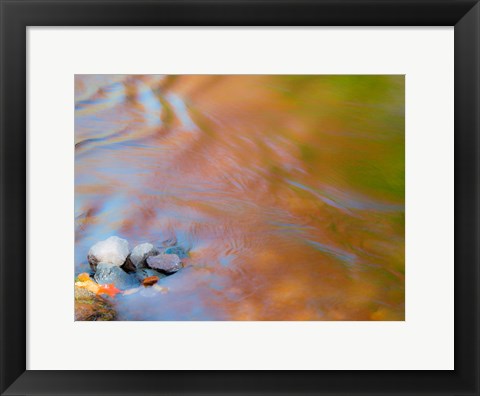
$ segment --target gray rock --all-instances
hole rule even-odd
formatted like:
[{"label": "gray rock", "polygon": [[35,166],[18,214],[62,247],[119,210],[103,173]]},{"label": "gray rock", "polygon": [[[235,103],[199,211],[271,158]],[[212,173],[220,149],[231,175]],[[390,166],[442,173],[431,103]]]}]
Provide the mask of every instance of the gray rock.
[{"label": "gray rock", "polygon": [[186,250],[179,246],[172,246],[174,247],[169,247],[165,250],[165,254],[173,254],[177,255],[180,259],[183,259],[188,257],[188,254]]},{"label": "gray rock", "polygon": [[144,244],[137,245],[132,251],[130,256],[130,260],[135,267],[136,268],[142,268],[146,266],[145,262],[148,257],[158,255],[159,253],[158,249],[153,246],[152,244],[148,243],[142,243]]},{"label": "gray rock", "polygon": [[98,263],[103,262],[112,264],[118,266],[122,266],[125,262],[126,259],[129,254],[129,245],[127,240],[115,236],[111,236],[105,240],[98,242],[91,247],[88,253],[88,261],[92,269],[95,270]]},{"label": "gray rock", "polygon": [[184,267],[179,257],[175,254],[160,254],[160,255],[148,257],[146,261],[148,266],[153,269],[159,270],[168,274],[173,273]]},{"label": "gray rock", "polygon": [[137,279],[134,275],[129,275],[119,267],[113,264],[100,262],[97,266],[96,271],[94,277],[95,281],[99,284],[109,284],[113,283],[117,288],[122,289],[126,289],[138,286],[139,283]]},{"label": "gray rock", "polygon": [[138,269],[135,273],[135,275],[140,282],[142,282],[145,278],[153,276],[157,276],[160,280],[161,279],[167,276],[166,275],[155,270],[148,268],[141,268],[143,269]]}]

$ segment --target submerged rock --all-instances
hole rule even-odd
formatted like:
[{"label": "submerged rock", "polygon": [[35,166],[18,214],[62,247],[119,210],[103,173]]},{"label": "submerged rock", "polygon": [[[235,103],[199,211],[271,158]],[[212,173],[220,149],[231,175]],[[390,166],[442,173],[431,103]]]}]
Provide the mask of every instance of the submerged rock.
[{"label": "submerged rock", "polygon": [[75,286],[75,321],[110,321],[115,320],[116,314],[112,306],[109,302],[84,288]]},{"label": "submerged rock", "polygon": [[122,266],[124,264],[129,253],[129,245],[127,240],[115,236],[111,236],[105,240],[98,242],[90,248],[87,258],[90,265],[93,270],[96,270],[98,263],[103,262],[118,266]]},{"label": "submerged rock", "polygon": [[177,243],[177,241],[176,237],[173,237],[166,240],[164,240],[161,242],[161,246],[164,248],[175,246]]},{"label": "submerged rock", "polygon": [[174,254],[160,254],[160,255],[148,257],[146,261],[148,266],[153,269],[154,269],[170,274],[176,272],[184,267],[178,255]]},{"label": "submerged rock", "polygon": [[101,285],[110,284],[114,284],[117,288],[122,289],[126,289],[138,286],[138,281],[134,275],[130,275],[128,274],[118,266],[114,264],[101,262],[102,263],[98,263],[94,277],[96,282]]},{"label": "submerged rock", "polygon": [[130,260],[135,267],[136,268],[142,268],[146,266],[146,260],[148,257],[157,255],[159,252],[157,248],[153,245],[149,243],[142,243],[144,244],[137,245],[132,251],[130,256]]},{"label": "submerged rock", "polygon": [[188,257],[188,254],[186,250],[179,246],[172,246],[174,247],[169,247],[165,250],[165,254],[173,254],[177,255],[180,259],[183,259]]},{"label": "submerged rock", "polygon": [[166,275],[157,271],[153,269],[147,268],[141,268],[143,269],[138,269],[135,273],[135,275],[140,282],[149,277],[156,276],[160,279],[166,277]]}]

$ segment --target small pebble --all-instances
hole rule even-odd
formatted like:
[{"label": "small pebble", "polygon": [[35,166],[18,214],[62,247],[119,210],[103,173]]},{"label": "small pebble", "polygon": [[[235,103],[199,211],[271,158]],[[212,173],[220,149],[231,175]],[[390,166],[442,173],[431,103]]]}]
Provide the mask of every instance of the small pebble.
[{"label": "small pebble", "polygon": [[151,286],[158,282],[159,278],[156,276],[151,276],[144,279],[143,278],[142,284],[145,286]]},{"label": "small pebble", "polygon": [[178,246],[172,246],[174,247],[169,247],[165,250],[165,254],[173,254],[177,255],[180,259],[183,259],[188,257],[188,253],[182,247]]}]

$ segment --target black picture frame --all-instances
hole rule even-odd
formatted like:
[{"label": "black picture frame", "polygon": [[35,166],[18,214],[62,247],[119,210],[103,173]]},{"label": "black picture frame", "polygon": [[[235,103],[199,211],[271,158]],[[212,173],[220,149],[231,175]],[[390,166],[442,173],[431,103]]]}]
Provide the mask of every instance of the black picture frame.
[{"label": "black picture frame", "polygon": [[[1,24],[1,100],[0,167],[1,343],[1,393],[5,395],[114,395],[237,394],[254,395],[283,394],[354,395],[358,394],[397,395],[479,395],[479,232],[479,144],[480,6],[476,0],[346,0],[249,0],[245,1],[191,0],[124,0],[120,1],[58,0],[0,0]],[[455,173],[455,369],[451,371],[94,371],[26,371],[26,198],[28,192],[26,188],[26,27],[31,26],[163,26],[205,25],[220,26],[455,26]]]}]

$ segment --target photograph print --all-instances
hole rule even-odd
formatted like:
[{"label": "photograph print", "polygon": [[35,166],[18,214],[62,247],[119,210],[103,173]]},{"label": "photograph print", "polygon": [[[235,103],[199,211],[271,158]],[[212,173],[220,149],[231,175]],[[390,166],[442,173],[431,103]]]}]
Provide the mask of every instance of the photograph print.
[{"label": "photograph print", "polygon": [[74,75],[75,137],[75,206],[74,319],[81,321],[405,321],[405,77],[401,75],[119,75]]}]

